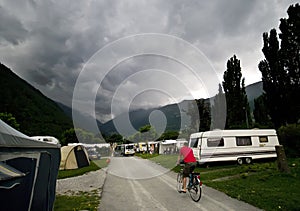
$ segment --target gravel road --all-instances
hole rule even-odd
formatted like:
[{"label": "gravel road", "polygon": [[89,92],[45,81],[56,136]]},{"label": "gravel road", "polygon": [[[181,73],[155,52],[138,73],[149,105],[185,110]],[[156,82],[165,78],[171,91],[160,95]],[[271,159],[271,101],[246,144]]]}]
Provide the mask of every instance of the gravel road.
[{"label": "gravel road", "polygon": [[57,180],[56,190],[56,194],[63,195],[70,195],[80,191],[87,192],[89,192],[95,190],[99,191],[101,197],[102,189],[102,188],[104,184],[106,176],[106,170],[104,169],[100,169],[100,170],[89,172],[86,174],[79,176],[70,178],[62,179]]}]

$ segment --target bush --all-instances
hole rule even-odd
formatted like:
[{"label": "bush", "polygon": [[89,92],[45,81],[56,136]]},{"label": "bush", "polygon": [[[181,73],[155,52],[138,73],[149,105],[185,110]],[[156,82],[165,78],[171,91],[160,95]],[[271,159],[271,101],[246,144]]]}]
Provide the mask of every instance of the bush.
[{"label": "bush", "polygon": [[300,125],[296,124],[292,124],[285,126],[281,126],[278,131],[278,136],[280,144],[284,146],[287,158],[288,157],[300,157]]}]

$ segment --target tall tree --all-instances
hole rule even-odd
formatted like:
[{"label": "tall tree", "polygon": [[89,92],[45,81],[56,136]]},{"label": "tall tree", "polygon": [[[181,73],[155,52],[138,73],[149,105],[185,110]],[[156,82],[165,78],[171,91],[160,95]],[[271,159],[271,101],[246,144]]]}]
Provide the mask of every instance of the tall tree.
[{"label": "tall tree", "polygon": [[224,79],[223,83],[223,87],[225,94],[227,106],[226,128],[243,128],[248,127],[251,122],[250,112],[250,108],[245,90],[244,79],[242,76],[240,64],[240,60],[237,59],[236,55],[235,55],[229,59],[227,63],[227,69],[224,73],[223,78]]},{"label": "tall tree", "polygon": [[268,127],[266,128],[273,127],[269,114],[268,108],[266,106],[266,95],[264,94],[258,97],[259,98],[254,99],[254,109],[253,113],[255,121],[256,126],[263,127]]},{"label": "tall tree", "polygon": [[208,100],[202,99],[196,99],[196,103],[198,108],[200,122],[199,127],[199,131],[206,131],[210,130],[211,121],[210,104]]},{"label": "tall tree", "polygon": [[272,29],[269,36],[266,32],[263,35],[264,46],[262,50],[265,56],[265,59],[259,63],[259,69],[262,73],[263,88],[266,95],[266,102],[273,122],[277,128],[288,123],[294,123],[299,121],[300,117],[300,103],[299,99],[300,95],[300,74],[299,70],[300,60],[300,8],[299,3],[295,5],[291,5],[288,10],[288,19],[282,18],[279,27],[281,31],[278,37],[282,40],[280,45],[279,43],[276,30]]},{"label": "tall tree", "polygon": [[223,85],[219,84],[218,94],[215,95],[211,111],[212,117],[211,116],[212,124],[212,129],[224,129],[226,120],[226,103],[225,94],[223,93],[222,86]]},{"label": "tall tree", "polygon": [[286,105],[286,101],[287,83],[287,73],[282,66],[280,54],[279,43],[277,36],[276,30],[272,29],[270,32],[270,36],[267,32],[263,33],[263,41],[264,45],[262,50],[265,56],[264,60],[260,62],[258,67],[262,74],[263,89],[266,95],[266,104],[269,109],[271,118],[274,123],[276,128],[277,128],[286,121],[286,111],[287,113]]},{"label": "tall tree", "polygon": [[287,11],[288,15],[288,18],[283,18],[280,20],[280,24],[279,28],[281,32],[278,37],[281,39],[281,48],[280,50],[282,63],[288,75],[287,94],[287,101],[290,106],[287,110],[287,123],[293,123],[297,122],[300,118],[300,65],[300,7],[299,3],[290,6]]}]

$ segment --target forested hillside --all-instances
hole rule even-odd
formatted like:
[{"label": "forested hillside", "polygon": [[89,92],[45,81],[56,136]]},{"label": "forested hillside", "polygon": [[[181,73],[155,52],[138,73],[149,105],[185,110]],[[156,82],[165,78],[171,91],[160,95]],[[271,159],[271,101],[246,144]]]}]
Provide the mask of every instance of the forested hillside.
[{"label": "forested hillside", "polygon": [[60,138],[62,132],[69,128],[73,127],[72,121],[55,102],[45,96],[38,90],[33,87],[15,74],[8,68],[4,65],[0,63],[0,113],[11,113],[20,125],[20,131],[30,136],[39,135],[48,135]]}]

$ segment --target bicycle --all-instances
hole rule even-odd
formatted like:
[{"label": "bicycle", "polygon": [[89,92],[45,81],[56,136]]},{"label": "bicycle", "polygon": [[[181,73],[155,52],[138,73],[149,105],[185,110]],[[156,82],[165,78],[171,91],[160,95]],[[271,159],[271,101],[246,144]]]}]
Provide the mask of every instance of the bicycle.
[{"label": "bicycle", "polygon": [[[200,179],[200,173],[196,173],[192,172],[189,176],[189,180],[187,184],[187,189],[189,193],[189,194],[193,201],[198,202],[200,199],[202,195],[202,182]],[[182,167],[180,171],[177,176],[177,189],[179,193],[183,192],[181,191],[183,186],[183,168],[184,164],[180,164],[181,168]]]}]

